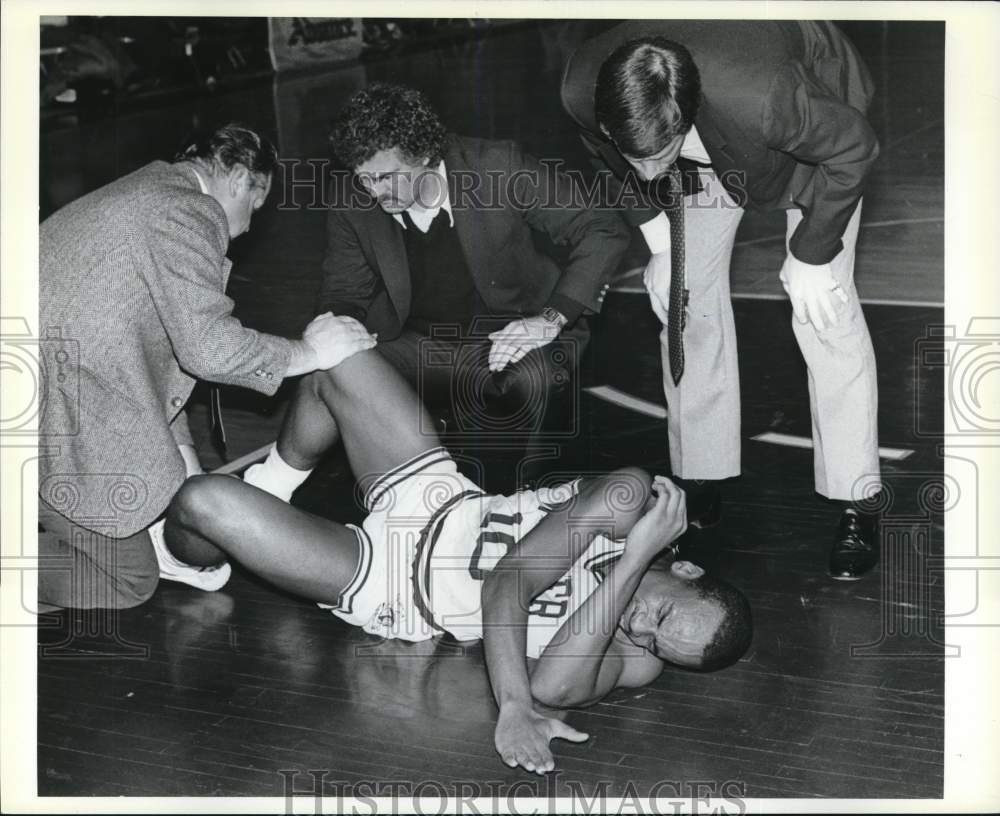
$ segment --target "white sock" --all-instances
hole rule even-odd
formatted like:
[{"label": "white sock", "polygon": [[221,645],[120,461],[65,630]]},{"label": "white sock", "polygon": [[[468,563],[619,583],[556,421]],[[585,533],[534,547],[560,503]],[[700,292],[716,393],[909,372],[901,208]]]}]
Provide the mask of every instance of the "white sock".
[{"label": "white sock", "polygon": [[306,470],[300,470],[292,467],[283,460],[276,449],[276,442],[271,448],[267,458],[264,462],[253,465],[244,472],[243,481],[273,495],[286,502],[290,501],[292,494],[308,477],[312,473],[312,469]]}]

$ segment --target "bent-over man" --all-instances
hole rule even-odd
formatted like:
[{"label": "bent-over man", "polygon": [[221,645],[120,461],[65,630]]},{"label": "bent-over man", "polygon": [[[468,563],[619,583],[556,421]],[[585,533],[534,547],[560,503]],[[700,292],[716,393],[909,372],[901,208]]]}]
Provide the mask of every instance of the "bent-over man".
[{"label": "bent-over man", "polygon": [[779,276],[792,303],[794,332],[808,369],[816,491],[839,505],[841,515],[829,557],[829,572],[836,579],[858,579],[877,563],[877,520],[865,500],[880,489],[875,356],[854,282],[855,250],[866,180],[879,151],[876,136],[865,116],[873,91],[871,77],[855,48],[833,23],[818,21],[743,21],[645,20],[621,24],[584,43],[567,62],[561,95],[598,167],[608,171],[625,188],[616,192],[626,219],[641,230],[652,254],[644,276],[653,307],[664,326],[660,335],[672,473],[705,495],[705,513],[718,518],[718,481],[741,471],[740,401],[735,328],[729,290],[729,268],[735,233],[746,206],[787,212],[787,252]]},{"label": "bent-over man", "polygon": [[48,605],[83,608],[126,608],[150,598],[161,576],[211,590],[220,588],[230,576],[227,563],[201,569],[176,561],[162,545],[162,514],[187,475],[201,471],[183,410],[197,379],[246,387],[270,395],[286,377],[329,367],[346,354],[374,344],[351,320],[324,315],[309,324],[301,341],[272,336],[244,327],[232,314],[234,303],[224,293],[231,265],[225,256],[230,240],[244,233],[269,192],[277,155],[272,145],[244,126],[226,125],[193,144],[172,163],[156,161],[63,207],[40,225],[40,315],[46,399],[40,421],[39,510],[39,600]]}]

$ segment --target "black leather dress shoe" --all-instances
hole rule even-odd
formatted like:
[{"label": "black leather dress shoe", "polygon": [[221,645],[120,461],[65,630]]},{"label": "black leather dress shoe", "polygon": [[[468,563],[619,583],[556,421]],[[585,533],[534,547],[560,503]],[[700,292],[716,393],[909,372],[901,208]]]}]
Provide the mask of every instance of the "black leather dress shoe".
[{"label": "black leather dress shoe", "polygon": [[722,494],[717,485],[713,484],[710,488],[704,490],[697,500],[689,503],[688,511],[689,525],[699,529],[708,529],[716,526],[721,522],[722,514]]},{"label": "black leather dress shoe", "polygon": [[673,481],[686,491],[688,527],[672,544],[670,548],[676,560],[698,560],[699,554],[703,555],[704,543],[701,531],[719,525],[722,515],[722,496],[717,481],[698,481],[673,478]]},{"label": "black leather dress shoe", "polygon": [[830,551],[829,560],[829,572],[831,577],[837,580],[851,581],[860,579],[876,565],[879,559],[878,520],[876,515],[862,513],[853,508],[845,508],[841,515],[836,539]]},{"label": "black leather dress shoe", "polygon": [[689,526],[701,529],[705,529],[713,527],[720,523],[722,514],[722,495],[717,481],[711,480],[690,480],[671,477],[673,481],[685,490],[687,503],[687,515]]}]

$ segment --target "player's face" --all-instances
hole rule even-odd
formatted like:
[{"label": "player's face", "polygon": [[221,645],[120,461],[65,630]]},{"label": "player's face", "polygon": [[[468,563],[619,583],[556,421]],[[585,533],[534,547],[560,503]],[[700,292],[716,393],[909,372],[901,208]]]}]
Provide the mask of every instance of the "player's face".
[{"label": "player's face", "polygon": [[632,599],[623,612],[620,622],[621,629],[633,643],[646,649],[659,658],[675,664],[696,668],[701,665],[703,653],[723,620],[724,612],[718,604],[700,596],[693,582],[705,572],[699,566],[687,561],[675,561],[668,570],[652,569],[645,574]]},{"label": "player's face", "polygon": [[684,135],[678,135],[672,139],[659,151],[651,156],[643,158],[632,157],[625,155],[626,159],[642,180],[650,181],[664,174],[676,161],[680,153],[684,139]]},{"label": "player's face", "polygon": [[427,172],[428,159],[415,164],[405,158],[396,147],[388,150],[381,150],[369,159],[356,167],[354,171],[363,186],[377,201],[383,210],[391,214],[404,212],[416,202],[420,206],[429,207],[423,187],[423,178]]},{"label": "player's face", "polygon": [[234,238],[248,231],[252,216],[264,204],[271,187],[271,177],[258,176],[256,180],[245,168],[238,166],[231,171],[227,180],[227,200],[222,202],[229,226],[230,238]]}]

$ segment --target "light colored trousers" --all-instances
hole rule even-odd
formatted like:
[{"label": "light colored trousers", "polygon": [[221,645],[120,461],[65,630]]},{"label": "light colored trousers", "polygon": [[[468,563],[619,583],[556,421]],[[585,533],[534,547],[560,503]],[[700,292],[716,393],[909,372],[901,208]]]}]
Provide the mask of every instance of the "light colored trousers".
[{"label": "light colored trousers", "polygon": [[[736,206],[713,172],[702,173],[703,189],[695,196],[685,199],[686,283],[690,293],[687,323],[684,333],[685,367],[680,383],[676,387],[669,373],[666,327],[660,334],[670,454],[674,475],[689,479],[723,479],[741,473],[740,391],[736,339],[729,280],[731,253],[743,210]],[[833,275],[848,297],[847,304],[833,297],[839,323],[818,333],[810,323],[800,324],[792,318],[794,332],[807,366],[814,450],[815,489],[830,499],[857,500],[876,491],[880,485],[877,432],[877,388],[874,352],[853,279],[856,243],[861,213],[860,202],[842,238],[844,247],[831,263]],[[668,303],[669,281],[650,281],[651,294]],[[800,210],[788,210],[786,243],[803,216]]]}]

